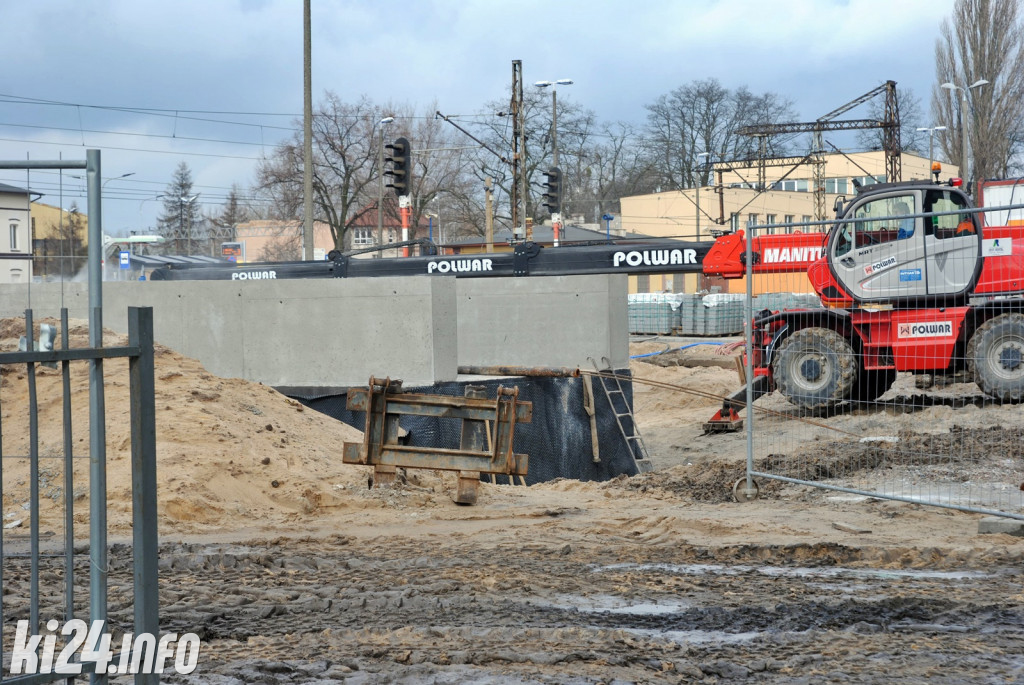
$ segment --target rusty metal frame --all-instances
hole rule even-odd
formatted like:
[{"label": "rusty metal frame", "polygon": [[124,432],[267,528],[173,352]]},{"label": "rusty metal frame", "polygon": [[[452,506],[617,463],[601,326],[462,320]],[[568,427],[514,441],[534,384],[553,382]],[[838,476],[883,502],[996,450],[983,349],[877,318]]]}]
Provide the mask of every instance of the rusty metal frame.
[{"label": "rusty metal frame", "polygon": [[[462,471],[525,476],[528,469],[528,455],[513,453],[515,423],[532,421],[532,403],[518,400],[518,388],[499,387],[496,399],[403,393],[400,380],[370,378],[369,387],[352,389],[348,394],[347,407],[351,410],[367,412],[363,443],[344,443],[343,462],[353,464]],[[416,447],[399,444],[399,418],[403,415],[429,416],[479,422],[489,422],[489,448],[476,449],[463,445],[458,449]]]}]

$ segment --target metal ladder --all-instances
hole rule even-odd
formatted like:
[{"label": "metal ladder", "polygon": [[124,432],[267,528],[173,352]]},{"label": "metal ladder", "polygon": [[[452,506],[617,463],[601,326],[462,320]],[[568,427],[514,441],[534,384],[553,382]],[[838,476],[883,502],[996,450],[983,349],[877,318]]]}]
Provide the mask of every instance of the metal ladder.
[{"label": "metal ladder", "polygon": [[[610,360],[606,357],[602,357],[602,362],[606,365],[606,369],[602,370],[594,359],[590,358],[613,413],[620,432],[629,448],[639,473],[653,472],[653,466],[644,442],[638,428],[630,406],[622,387],[619,376],[611,368]],[[623,421],[627,416],[629,421]]]}]

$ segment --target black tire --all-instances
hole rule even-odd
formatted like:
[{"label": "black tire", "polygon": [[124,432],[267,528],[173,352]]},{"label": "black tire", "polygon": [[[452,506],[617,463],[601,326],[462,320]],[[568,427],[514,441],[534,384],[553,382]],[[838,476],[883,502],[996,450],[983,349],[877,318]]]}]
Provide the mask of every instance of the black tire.
[{"label": "black tire", "polygon": [[784,340],[777,350],[772,363],[772,370],[776,388],[792,403],[807,409],[817,409],[830,408],[850,398],[857,376],[857,363],[851,344],[837,332],[823,328],[808,328],[797,331]]},{"label": "black tire", "polygon": [[851,398],[860,402],[872,402],[876,400],[888,391],[895,381],[897,374],[896,369],[877,369],[869,370],[861,369],[855,382]]},{"label": "black tire", "polygon": [[1014,313],[996,316],[978,327],[967,345],[968,367],[974,380],[984,393],[1002,402],[1018,403],[1024,398],[1024,314]]}]

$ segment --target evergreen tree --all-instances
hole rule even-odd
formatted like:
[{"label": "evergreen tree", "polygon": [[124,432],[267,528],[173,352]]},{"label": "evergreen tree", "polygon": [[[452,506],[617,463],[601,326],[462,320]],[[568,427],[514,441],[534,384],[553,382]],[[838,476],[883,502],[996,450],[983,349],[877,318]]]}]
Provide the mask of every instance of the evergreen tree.
[{"label": "evergreen tree", "polygon": [[181,162],[175,170],[173,179],[162,195],[164,207],[157,221],[157,233],[171,242],[173,253],[182,254],[193,249],[193,240],[202,235],[202,220],[198,203],[198,194],[193,194],[192,189],[193,184],[191,171],[185,162]]}]

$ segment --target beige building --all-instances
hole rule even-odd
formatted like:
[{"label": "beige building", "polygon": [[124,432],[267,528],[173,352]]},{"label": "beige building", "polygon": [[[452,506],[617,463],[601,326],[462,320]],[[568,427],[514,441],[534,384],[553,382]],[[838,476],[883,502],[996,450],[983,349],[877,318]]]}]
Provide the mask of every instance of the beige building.
[{"label": "beige building", "polygon": [[[816,201],[813,186],[814,168],[809,164],[765,167],[765,192],[759,192],[759,170],[756,162],[746,163],[716,164],[716,186],[621,198],[622,227],[628,232],[684,240],[712,240],[714,232],[742,229],[749,224],[775,224],[774,228],[763,229],[768,233],[827,231],[828,225],[816,224]],[[826,155],[824,163],[824,219],[834,218],[833,208],[837,198],[855,195],[855,181],[864,185],[887,181],[884,151]],[[676,276],[630,277],[630,292],[697,292],[702,286],[715,285],[725,292],[745,292],[745,279],[706,281],[695,275]],[[771,277],[771,284],[755,282],[755,291],[773,291],[782,288],[789,292],[809,292],[811,286],[803,273],[795,273],[781,278],[778,273]],[[930,160],[911,153],[902,153],[902,180],[929,179]],[[957,167],[945,165],[941,178],[958,175]]]},{"label": "beige building", "polygon": [[32,278],[32,253],[29,206],[29,191],[5,184],[0,184],[0,283],[19,283],[30,282]]},{"label": "beige building", "polygon": [[[302,245],[303,223],[298,221],[254,220],[237,224],[235,231],[235,242],[243,244],[243,254],[238,261],[245,262],[302,260]],[[314,221],[314,260],[323,260],[334,245],[329,226],[326,222]]]}]

